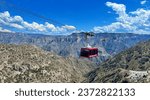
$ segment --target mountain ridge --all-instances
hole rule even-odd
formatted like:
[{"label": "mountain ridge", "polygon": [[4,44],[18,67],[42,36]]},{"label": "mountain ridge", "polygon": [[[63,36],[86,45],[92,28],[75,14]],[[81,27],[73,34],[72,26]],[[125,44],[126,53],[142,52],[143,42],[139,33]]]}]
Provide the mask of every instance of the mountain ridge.
[{"label": "mountain ridge", "polygon": [[[11,44],[24,44],[35,45],[47,51],[53,52],[57,54],[58,55],[65,57],[71,56],[77,58],[79,58],[81,48],[86,46],[85,37],[86,36],[82,33],[74,33],[70,35],[64,36],[61,35],[57,36],[53,36],[37,34],[33,34],[17,33],[0,33],[0,43]],[[90,45],[94,47],[98,47],[99,51],[98,61],[94,59],[95,62],[99,62],[100,63],[104,61],[110,57],[115,55],[124,50],[132,46],[141,41],[145,41],[149,39],[150,39],[150,35],[143,35],[128,33],[101,33],[97,34],[94,34],[96,35],[88,40],[88,41]],[[101,41],[104,39],[105,39],[105,41]]]},{"label": "mountain ridge", "polygon": [[138,82],[142,82],[140,83],[147,82],[145,83],[150,82],[150,40],[149,40],[145,42],[141,42],[135,46],[132,47],[126,50],[121,52],[113,57],[114,58],[109,59],[101,64],[99,67],[90,73],[89,73],[87,77],[88,77],[88,82],[108,82],[113,83],[120,82],[118,83],[125,82],[131,82],[129,83]]}]

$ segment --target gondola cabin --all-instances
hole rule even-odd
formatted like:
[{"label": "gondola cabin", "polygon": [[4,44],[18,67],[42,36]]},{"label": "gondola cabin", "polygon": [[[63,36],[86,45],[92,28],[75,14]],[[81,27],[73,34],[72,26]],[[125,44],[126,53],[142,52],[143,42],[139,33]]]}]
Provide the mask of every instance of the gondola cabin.
[{"label": "gondola cabin", "polygon": [[97,57],[98,55],[98,48],[81,48],[80,55],[80,57],[84,57],[88,58]]}]

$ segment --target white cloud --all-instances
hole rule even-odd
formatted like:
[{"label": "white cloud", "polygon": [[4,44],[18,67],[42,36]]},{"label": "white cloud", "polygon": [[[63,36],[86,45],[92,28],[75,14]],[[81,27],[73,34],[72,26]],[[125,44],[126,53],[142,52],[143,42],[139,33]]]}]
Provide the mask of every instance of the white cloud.
[{"label": "white cloud", "polygon": [[144,5],[147,1],[148,0],[143,0],[142,2],[141,0],[141,5]]},{"label": "white cloud", "polygon": [[4,11],[6,12],[0,13],[0,26],[7,27],[14,29],[18,31],[20,30],[22,32],[31,32],[35,33],[38,32],[48,34],[68,34],[73,32],[77,30],[76,29],[74,26],[72,26],[67,25],[59,27],[54,25],[47,22],[43,23],[45,24],[40,24],[36,22],[28,23],[30,22],[24,21],[24,19],[20,16],[11,16],[9,12],[8,11]]},{"label": "white cloud", "polygon": [[2,29],[4,28],[0,27],[0,32],[11,32],[13,31],[6,29]]},{"label": "white cloud", "polygon": [[54,32],[61,31],[59,32],[64,31],[62,32],[68,31],[72,31],[76,30],[76,27],[67,25],[59,27],[55,27],[54,25],[47,22],[45,24],[46,28],[50,29],[53,33]]},{"label": "white cloud", "polygon": [[76,30],[76,27],[67,25],[61,27],[65,29],[68,30]]},{"label": "white cloud", "polygon": [[113,3],[111,2],[107,2],[106,4],[107,6],[112,8],[116,13],[116,14],[120,15],[115,19],[117,20],[109,25],[103,26],[98,26],[93,28],[93,31],[98,32],[129,32],[141,34],[150,34],[150,10],[146,10],[142,8],[140,8],[135,11],[134,11],[127,13],[126,10],[126,6],[122,4]]},{"label": "white cloud", "polygon": [[133,27],[128,24],[124,24],[120,22],[115,22],[111,24],[106,26],[98,27],[94,27],[94,31],[97,32],[103,32],[101,33],[105,32],[109,32],[107,33],[114,32],[119,32],[119,33],[123,32],[127,32],[135,30],[135,27]]},{"label": "white cloud", "polygon": [[15,23],[11,23],[9,26],[19,29],[24,29],[24,27],[20,25]]},{"label": "white cloud", "polygon": [[21,24],[20,26],[20,22],[24,21],[23,20],[20,16],[17,16],[11,17],[8,11],[3,12],[5,13],[0,13],[0,25],[3,26],[7,26],[19,29],[23,29],[24,28]]},{"label": "white cloud", "polygon": [[46,32],[46,29],[43,24],[39,24],[35,22],[29,23],[24,21],[23,23],[22,21],[22,24],[25,28],[29,30],[34,31]]},{"label": "white cloud", "polygon": [[121,16],[126,16],[126,6],[122,4],[119,4],[110,2],[106,2],[106,4],[108,7],[112,7],[113,10],[117,12],[116,13],[120,15]]},{"label": "white cloud", "polygon": [[23,22],[23,18],[20,16],[14,16],[13,21],[16,22]]},{"label": "white cloud", "polygon": [[45,24],[46,28],[50,29],[52,31],[57,31],[56,27],[54,25],[47,22]]}]

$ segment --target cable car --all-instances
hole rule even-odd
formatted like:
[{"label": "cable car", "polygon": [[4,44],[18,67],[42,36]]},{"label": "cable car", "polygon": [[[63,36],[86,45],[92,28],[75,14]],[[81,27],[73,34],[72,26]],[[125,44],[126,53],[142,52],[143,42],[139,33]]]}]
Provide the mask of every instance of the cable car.
[{"label": "cable car", "polygon": [[80,57],[84,57],[88,58],[97,57],[98,55],[98,48],[81,48]]},{"label": "cable car", "polygon": [[[80,57],[84,57],[88,58],[97,57],[98,55],[98,48],[92,47],[88,44],[87,47],[81,48],[80,55]],[[94,36],[94,33],[90,32],[85,32],[87,33],[83,33],[85,34],[85,39],[87,44],[88,36],[90,36],[90,37]]]}]

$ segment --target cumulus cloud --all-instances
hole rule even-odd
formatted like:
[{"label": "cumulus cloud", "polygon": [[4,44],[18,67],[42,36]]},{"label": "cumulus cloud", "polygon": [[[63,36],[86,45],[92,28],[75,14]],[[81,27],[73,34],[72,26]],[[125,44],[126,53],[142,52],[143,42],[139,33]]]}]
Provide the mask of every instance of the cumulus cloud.
[{"label": "cumulus cloud", "polygon": [[9,27],[10,26],[18,29],[24,29],[24,27],[18,24],[14,23],[9,24],[8,22]]},{"label": "cumulus cloud", "polygon": [[39,24],[35,22],[29,23],[25,21],[21,23],[23,24],[21,25],[25,26],[23,27],[31,31],[35,31],[46,32],[46,29],[44,25],[43,24]]},{"label": "cumulus cloud", "polygon": [[148,0],[143,0],[142,2],[141,0],[141,5],[144,5],[147,1]]},{"label": "cumulus cloud", "polygon": [[111,23],[110,25],[102,26],[98,26],[93,28],[93,31],[98,32],[129,32],[141,34],[150,34],[150,10],[146,10],[142,8],[140,8],[135,11],[134,11],[127,13],[126,10],[126,6],[122,4],[119,4],[110,2],[106,2],[106,6],[111,7],[116,13],[117,15],[118,13],[118,17],[117,17],[115,22]]},{"label": "cumulus cloud", "polygon": [[67,25],[61,27],[65,29],[68,30],[76,30],[76,27]]},{"label": "cumulus cloud", "polygon": [[56,27],[54,25],[47,22],[45,23],[46,27],[47,28],[52,31],[55,32],[53,31],[57,31]]},{"label": "cumulus cloud", "polygon": [[108,7],[112,7],[113,10],[116,11],[117,14],[119,14],[119,16],[126,16],[127,15],[126,12],[126,6],[122,4],[119,4],[110,2],[106,2],[106,4]]},{"label": "cumulus cloud", "polygon": [[72,31],[76,30],[76,27],[68,25],[67,25],[60,27],[55,27],[54,25],[47,22],[45,24],[46,28],[51,30],[53,32],[61,31],[59,32],[64,31],[64,32],[67,31]]},{"label": "cumulus cloud", "polygon": [[[3,32],[2,27],[8,27],[14,29],[18,31],[25,32],[38,32],[48,34],[68,34],[73,32],[76,31],[76,27],[67,25],[59,27],[54,25],[47,22],[43,23],[45,24],[40,24],[36,22],[34,22],[30,23],[26,21],[20,16],[11,16],[9,12],[8,11],[4,11],[6,12],[0,13],[0,23],[1,29]],[[6,28],[5,30],[6,31]]]},{"label": "cumulus cloud", "polygon": [[1,26],[0,28],[0,32],[13,32],[9,30],[7,29],[3,29]]}]

